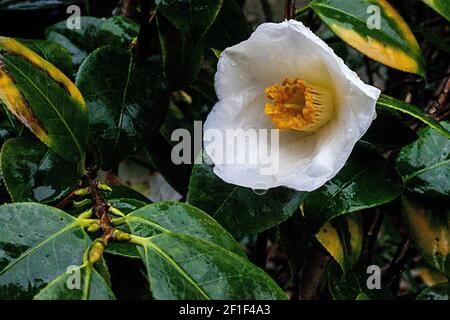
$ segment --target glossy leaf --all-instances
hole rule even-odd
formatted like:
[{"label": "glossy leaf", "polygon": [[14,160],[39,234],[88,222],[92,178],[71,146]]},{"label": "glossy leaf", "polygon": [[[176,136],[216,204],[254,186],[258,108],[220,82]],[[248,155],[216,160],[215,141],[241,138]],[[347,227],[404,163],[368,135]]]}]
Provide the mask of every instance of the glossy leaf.
[{"label": "glossy leaf", "polygon": [[248,39],[252,31],[250,25],[241,9],[234,0],[224,0],[221,8],[217,17],[206,34],[206,43],[208,47],[222,51],[226,48]]},{"label": "glossy leaf", "polygon": [[[424,76],[425,72],[424,59],[422,55],[421,50],[414,36],[406,22],[390,4],[385,0],[315,0],[309,5],[327,25],[335,33],[346,42],[358,50],[373,59],[389,66],[404,71],[414,73]],[[370,7],[374,5],[378,7],[380,15],[380,28],[373,23],[376,17],[377,11],[369,11]]]},{"label": "glossy leaf", "polygon": [[8,109],[46,145],[65,159],[73,162],[84,161],[88,135],[88,112],[84,100],[76,86],[58,69],[25,46],[14,40],[9,38],[0,37],[0,47],[2,51],[0,55],[0,101],[6,105]]},{"label": "glossy leaf", "polygon": [[67,49],[73,57],[73,63],[76,69],[79,67],[88,54],[95,50],[99,46],[97,33],[102,23],[102,19],[93,17],[83,16],[80,19],[80,24],[81,28],[77,29],[71,29],[67,27],[67,21],[65,20],[57,23],[51,26],[46,29],[46,35],[47,39],[58,43]]},{"label": "glossy leaf", "polygon": [[159,202],[141,208],[126,216],[126,221],[135,235],[143,237],[150,237],[162,233],[177,233],[184,234],[216,244],[240,256],[246,257],[240,246],[227,231],[222,228],[219,224],[208,215],[200,210],[188,204],[173,202]]},{"label": "glossy leaf", "polygon": [[5,184],[14,202],[23,202],[27,201],[48,202],[55,201],[61,198],[69,192],[77,183],[81,177],[76,163],[66,161],[38,140],[30,136],[23,136],[21,137],[8,140],[3,146],[1,154],[1,170]]},{"label": "glossy leaf", "polygon": [[334,218],[342,215],[378,206],[391,201],[400,195],[403,188],[402,184],[397,180],[401,180],[383,164],[383,160],[367,152],[361,152],[361,150],[354,150],[352,155],[344,167],[333,179],[329,181],[323,186],[310,194],[305,201],[303,210],[312,230],[318,230],[329,221]]},{"label": "glossy leaf", "polygon": [[127,17],[121,16],[115,16],[105,20],[100,26],[97,35],[98,40],[100,45],[112,45],[127,48],[129,47],[132,41],[138,34],[139,29],[139,25],[135,22]]},{"label": "glossy leaf", "polygon": [[59,44],[55,42],[47,40],[33,39],[16,39],[23,44],[46,60],[51,63],[66,75],[71,76],[73,72],[73,66],[72,57],[66,48]]},{"label": "glossy leaf", "polygon": [[143,243],[142,257],[147,268],[147,274],[149,279],[151,291],[155,299],[180,299],[203,300],[218,299],[255,300],[265,300],[286,299],[285,294],[268,275],[245,259],[214,244],[187,235],[171,233],[162,233],[146,239]]},{"label": "glossy leaf", "polygon": [[[34,300],[114,300],[115,297],[109,285],[105,280],[91,265],[86,264],[80,267],[71,268],[70,271],[63,274],[58,277],[41,290],[34,298]],[[80,288],[68,288],[68,283],[72,283],[71,278],[76,275],[80,275]]]},{"label": "glossy leaf", "polygon": [[409,197],[403,194],[402,201],[402,206],[403,218],[414,246],[418,249],[422,256],[431,266],[449,276],[450,272],[450,209],[448,206],[436,205],[432,207],[429,205],[424,205]]},{"label": "glossy leaf", "polygon": [[165,87],[161,72],[158,66],[158,61],[144,61],[137,57],[132,56],[127,50],[117,47],[107,46],[94,51],[84,62],[78,73],[76,82],[85,97],[90,113],[90,123],[92,142],[98,150],[99,158],[103,168],[110,168],[142,148],[146,143],[146,139],[159,128],[162,122],[168,103]]},{"label": "glossy leaf", "polygon": [[155,2],[158,12],[165,16],[170,23],[176,27],[185,38],[195,42],[201,39],[214,21],[221,7],[223,0],[198,0],[194,1],[186,0],[155,0]]},{"label": "glossy leaf", "polygon": [[385,95],[381,95],[377,103],[377,107],[391,109],[396,110],[409,115],[419,120],[428,125],[440,133],[450,139],[450,133],[449,129],[444,128],[441,124],[430,117],[422,110],[415,106]]},{"label": "glossy leaf", "polygon": [[30,299],[43,288],[58,277],[65,274],[69,266],[83,266],[83,257],[91,242],[80,223],[74,218],[62,211],[54,208],[34,203],[21,203],[0,206],[0,227],[2,231],[0,235],[0,299]]},{"label": "glossy leaf", "polygon": [[367,285],[367,280],[370,275],[366,273],[366,268],[365,268],[359,264],[354,267],[351,272],[343,273],[342,270],[336,262],[328,265],[327,274],[329,280],[328,284],[330,292],[334,300],[393,300],[392,295],[388,288],[384,287],[380,289],[369,289]]},{"label": "glossy leaf", "polygon": [[350,216],[339,217],[324,225],[316,235],[316,238],[329,253],[339,264],[344,272],[348,272],[355,264],[358,260],[363,246],[363,237],[362,220],[360,214],[354,214]]},{"label": "glossy leaf", "polygon": [[450,2],[447,1],[449,0],[421,0],[433,9],[444,17],[449,21],[450,21]]},{"label": "glossy leaf", "polygon": [[[138,250],[136,246],[128,243],[112,242],[107,245],[106,252],[112,254],[123,256],[125,257],[139,259],[140,255]],[[147,205],[149,203],[133,199],[121,198],[117,198],[108,201],[113,207],[118,209],[125,214],[128,214],[134,211]],[[116,226],[118,229],[125,232],[130,232],[129,226],[125,225]]]},{"label": "glossy leaf", "polygon": [[450,300],[450,285],[447,281],[446,283],[439,284],[425,289],[417,296],[417,300],[443,300],[447,301]]},{"label": "glossy leaf", "polygon": [[73,0],[30,0],[26,1],[10,0],[0,0],[0,9],[5,10],[3,9],[14,10],[29,10],[42,9],[53,8],[63,6],[68,6],[73,4]]},{"label": "glossy leaf", "polygon": [[299,207],[300,204],[308,194],[304,192],[299,192],[285,188],[275,188],[263,193],[251,189],[225,183],[218,177],[214,173],[211,165],[205,163],[194,165],[190,179],[189,190],[187,197],[187,202],[203,210],[209,214],[236,237],[240,237],[257,233],[280,224],[291,216]]},{"label": "glossy leaf", "polygon": [[[397,158],[396,163],[397,167],[403,178],[407,188],[411,191],[422,195],[435,196],[445,198],[450,195],[450,139],[440,134],[431,128],[425,128],[419,132],[419,139],[413,143],[403,148]],[[442,126],[447,129],[450,129],[450,122],[441,122]]]},{"label": "glossy leaf", "polygon": [[174,90],[183,88],[194,81],[197,77],[200,69],[203,50],[203,40],[199,40],[198,42],[194,42],[182,35],[178,29],[167,20],[167,18],[159,14],[157,19],[163,64],[164,74],[170,88]]},{"label": "glossy leaf", "polygon": [[112,191],[106,191],[102,192],[105,198],[110,199],[121,199],[123,198],[133,200],[135,200],[148,204],[152,202],[149,199],[139,192],[126,186],[122,185],[117,185],[115,186],[111,186]]}]

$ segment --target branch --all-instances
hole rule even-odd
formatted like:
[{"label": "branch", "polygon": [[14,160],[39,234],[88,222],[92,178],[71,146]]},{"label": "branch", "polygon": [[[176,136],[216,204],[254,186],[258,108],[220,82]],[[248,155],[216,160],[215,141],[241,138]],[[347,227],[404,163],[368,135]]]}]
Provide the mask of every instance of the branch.
[{"label": "branch", "polygon": [[286,20],[289,20],[294,18],[295,16],[295,11],[296,13],[295,6],[295,0],[286,0],[285,5],[285,15],[284,15]]},{"label": "branch", "polygon": [[450,88],[450,77],[447,77],[442,83],[440,87],[440,92],[437,97],[430,103],[426,109],[427,112],[431,115],[437,120],[440,121],[444,120],[450,116],[450,108],[448,108],[447,103],[449,102]]}]

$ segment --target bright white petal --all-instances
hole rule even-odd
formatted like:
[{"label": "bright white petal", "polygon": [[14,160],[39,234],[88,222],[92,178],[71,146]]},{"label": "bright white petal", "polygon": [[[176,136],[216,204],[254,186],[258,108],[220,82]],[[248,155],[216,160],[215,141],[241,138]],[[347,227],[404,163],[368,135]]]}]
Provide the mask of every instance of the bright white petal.
[{"label": "bright white petal", "polygon": [[[320,85],[333,91],[335,95],[335,116],[333,120],[314,134],[307,134],[292,130],[280,131],[279,171],[274,175],[261,175],[261,164],[228,164],[211,152],[211,144],[205,141],[205,149],[215,164],[214,172],[226,182],[253,188],[264,185],[268,188],[286,186],[303,191],[315,190],[336,175],[348,158],[355,144],[367,130],[375,116],[375,104],[381,91],[362,82],[325,43],[299,22],[291,20],[279,24],[267,23],[260,26],[248,40],[225,50],[220,58],[215,79],[216,90],[219,100],[208,117],[204,130],[217,129],[225,133],[226,129],[246,129],[274,128],[270,118],[264,114],[264,106],[267,101],[264,92],[266,87],[275,83],[279,83],[285,78],[300,78],[310,83]],[[235,154],[237,150],[234,144],[227,141],[224,148],[226,154]],[[250,139],[245,148],[246,152],[257,142]]]}]

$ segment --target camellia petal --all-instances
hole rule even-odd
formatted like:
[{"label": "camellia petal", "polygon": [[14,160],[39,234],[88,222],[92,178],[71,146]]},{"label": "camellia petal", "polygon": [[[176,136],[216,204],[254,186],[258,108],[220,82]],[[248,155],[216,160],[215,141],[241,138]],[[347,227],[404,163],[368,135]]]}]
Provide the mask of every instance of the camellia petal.
[{"label": "camellia petal", "polygon": [[[214,172],[226,182],[242,186],[261,189],[267,189],[279,186],[285,186],[301,191],[313,191],[335,176],[344,165],[356,143],[367,130],[375,117],[375,105],[380,93],[378,89],[363,83],[357,75],[346,66],[330,47],[301,23],[293,20],[277,23],[265,23],[259,26],[249,39],[223,51],[218,63],[218,68],[215,78],[215,87],[219,100],[207,118],[204,128],[204,140],[205,150],[215,165]],[[268,174],[259,158],[256,162],[234,163],[226,161],[228,156],[237,157],[254,152],[254,145],[261,149],[261,141],[266,141],[268,150],[272,147],[270,138],[262,140],[260,136],[249,135],[247,130],[278,129],[279,139],[277,169]],[[331,108],[319,126],[303,125],[308,119],[304,114],[308,107],[307,103],[318,100],[323,91],[326,103],[333,105],[316,108],[316,112],[322,112],[327,108]],[[297,82],[301,91],[305,90],[313,95],[297,98],[292,94],[280,98],[273,95],[282,94],[284,90],[292,90]],[[223,137],[228,137],[226,132],[233,132],[236,140],[224,139],[220,141],[211,137],[211,132],[221,132]],[[291,121],[291,116],[301,116],[303,110],[303,117],[300,121]],[[244,141],[242,148],[237,148],[235,141]],[[217,152],[218,144],[222,144],[223,151]],[[290,115],[278,115],[274,116],[278,112],[286,112]],[[280,101],[287,103],[283,106],[279,105]],[[271,95],[272,101],[267,96],[268,91]],[[316,90],[318,97],[313,96]]]}]

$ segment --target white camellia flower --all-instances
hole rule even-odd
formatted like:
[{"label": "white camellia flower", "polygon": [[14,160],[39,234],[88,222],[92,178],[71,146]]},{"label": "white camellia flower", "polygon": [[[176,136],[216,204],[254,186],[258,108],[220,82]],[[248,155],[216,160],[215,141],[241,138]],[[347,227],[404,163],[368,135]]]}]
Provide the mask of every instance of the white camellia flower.
[{"label": "white camellia flower", "polygon": [[[259,26],[249,39],[225,50],[221,55],[215,79],[215,87],[219,100],[207,118],[204,128],[204,141],[205,149],[215,166],[214,173],[228,183],[251,188],[267,189],[279,186],[285,186],[301,191],[313,191],[335,176],[344,165],[356,143],[367,130],[376,115],[375,106],[380,93],[378,89],[363,83],[357,75],[346,66],[330,47],[300,22],[291,20],[280,23],[265,23]],[[219,142],[226,156],[242,152],[233,141],[213,139],[211,132],[225,132],[231,130],[243,134],[250,129],[279,129],[279,166],[273,174],[265,174],[262,163],[226,163],[224,155],[217,151]],[[262,140],[247,135],[244,149],[248,151],[250,147]]]}]

